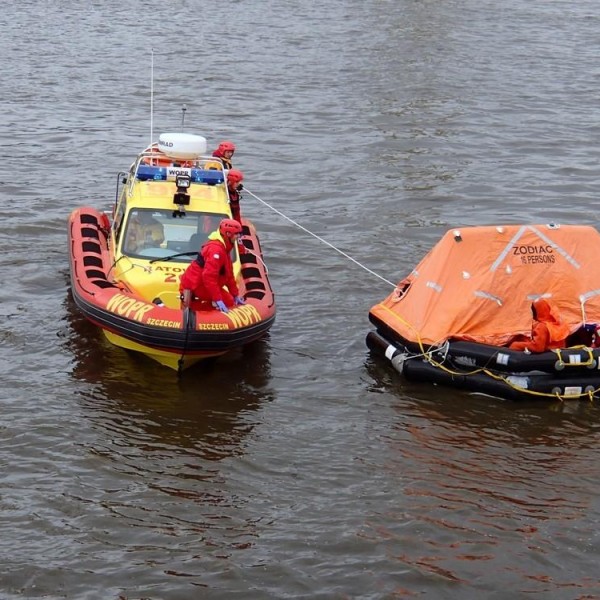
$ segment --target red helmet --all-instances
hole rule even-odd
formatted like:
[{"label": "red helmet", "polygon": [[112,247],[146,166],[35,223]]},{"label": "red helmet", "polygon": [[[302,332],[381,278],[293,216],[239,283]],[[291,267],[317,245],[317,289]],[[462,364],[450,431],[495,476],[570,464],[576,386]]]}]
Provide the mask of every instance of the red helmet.
[{"label": "red helmet", "polygon": [[242,228],[241,224],[237,221],[233,219],[223,219],[219,225],[219,233],[224,237],[230,238],[233,234],[242,234]]},{"label": "red helmet", "polygon": [[228,183],[234,185],[234,186],[242,182],[244,178],[244,176],[242,172],[236,169],[230,169],[227,175],[227,179]]},{"label": "red helmet", "polygon": [[219,152],[224,152],[228,151],[235,152],[236,148],[233,142],[229,141],[223,141],[219,144],[218,149]]}]

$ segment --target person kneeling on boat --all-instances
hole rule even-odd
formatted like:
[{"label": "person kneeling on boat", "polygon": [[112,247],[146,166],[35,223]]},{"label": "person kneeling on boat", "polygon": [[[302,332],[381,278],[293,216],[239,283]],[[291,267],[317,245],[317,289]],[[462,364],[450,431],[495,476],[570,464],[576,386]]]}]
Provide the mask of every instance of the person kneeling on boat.
[{"label": "person kneeling on boat", "polygon": [[[245,304],[244,298],[239,295],[239,291],[235,280],[231,258],[231,252],[242,232],[242,226],[235,219],[223,219],[220,223],[218,229],[210,234],[208,240],[201,248],[197,258],[189,265],[181,278],[180,290],[185,307],[192,305],[192,294],[200,303],[199,309],[203,308],[209,303],[222,312],[227,312],[231,307]],[[226,285],[227,290],[223,289]]]},{"label": "person kneeling on boat", "polygon": [[533,317],[532,330],[530,339],[513,341],[509,346],[510,349],[528,351],[534,353],[539,353],[554,349],[565,347],[566,343],[566,339],[570,332],[569,326],[563,321],[557,308],[553,306],[545,298],[538,298],[531,304],[531,308]]}]

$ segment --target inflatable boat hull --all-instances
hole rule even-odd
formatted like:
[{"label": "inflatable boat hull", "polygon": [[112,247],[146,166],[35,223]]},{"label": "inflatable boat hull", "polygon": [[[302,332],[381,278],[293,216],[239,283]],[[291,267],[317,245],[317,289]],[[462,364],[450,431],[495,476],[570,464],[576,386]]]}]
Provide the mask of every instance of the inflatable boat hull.
[{"label": "inflatable boat hull", "polygon": [[207,357],[218,356],[263,337],[273,324],[275,317],[274,295],[268,280],[257,235],[250,222],[244,221],[244,243],[249,252],[241,256],[241,276],[246,293],[246,304],[232,309],[227,314],[216,310],[202,311],[169,307],[152,303],[129,290],[123,289],[110,279],[114,263],[109,248],[109,236],[104,226],[106,217],[94,208],[84,207],[71,212],[68,224],[70,258],[71,288],[74,301],[82,313],[103,331],[109,341],[125,349],[140,352],[168,367],[180,370],[188,367]]}]

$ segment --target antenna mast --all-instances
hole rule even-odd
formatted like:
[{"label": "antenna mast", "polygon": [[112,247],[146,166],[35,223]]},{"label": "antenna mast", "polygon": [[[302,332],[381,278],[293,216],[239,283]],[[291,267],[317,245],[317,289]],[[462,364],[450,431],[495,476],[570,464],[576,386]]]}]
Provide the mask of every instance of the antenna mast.
[{"label": "antenna mast", "polygon": [[181,108],[181,131],[183,131],[183,125],[185,122],[185,111],[187,110],[187,106],[184,104]]},{"label": "antenna mast", "polygon": [[150,148],[152,148],[153,138],[153,106],[154,86],[153,82],[154,76],[153,78],[154,64],[154,53],[152,48],[151,50],[151,96],[150,101],[151,105],[150,116]]},{"label": "antenna mast", "polygon": [[181,128],[182,132],[184,131],[184,127],[185,113],[187,109],[186,104],[183,104],[182,109],[182,119]]}]

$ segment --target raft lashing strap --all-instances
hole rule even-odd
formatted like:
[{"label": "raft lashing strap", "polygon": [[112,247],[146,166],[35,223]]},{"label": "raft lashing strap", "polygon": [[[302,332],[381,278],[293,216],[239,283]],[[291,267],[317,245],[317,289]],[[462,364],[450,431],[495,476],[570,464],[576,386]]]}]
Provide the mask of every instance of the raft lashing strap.
[{"label": "raft lashing strap", "polygon": [[175,181],[175,177],[181,174],[185,174],[190,176],[192,182],[213,185],[224,183],[224,175],[222,171],[205,169],[192,168],[172,166],[164,167],[152,166],[140,164],[136,172],[136,178],[141,181]]},{"label": "raft lashing strap", "polygon": [[[555,364],[555,368],[558,372],[566,367],[578,367],[585,366],[590,368],[594,368],[597,366],[597,362],[594,356],[593,351],[590,347],[582,346],[568,349],[566,350],[577,350],[577,353],[569,353],[563,358],[563,350],[559,349],[554,350],[558,357],[558,359]],[[582,360],[581,351],[584,355],[587,354],[587,360]]]}]

